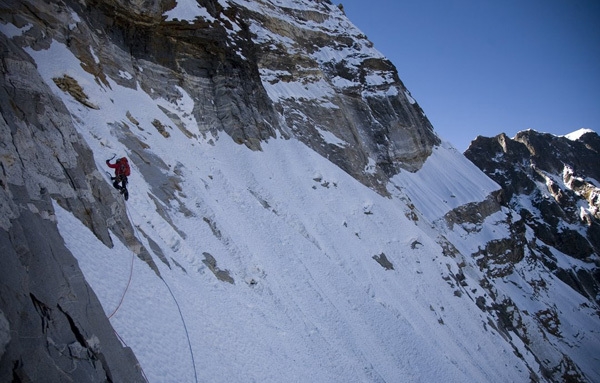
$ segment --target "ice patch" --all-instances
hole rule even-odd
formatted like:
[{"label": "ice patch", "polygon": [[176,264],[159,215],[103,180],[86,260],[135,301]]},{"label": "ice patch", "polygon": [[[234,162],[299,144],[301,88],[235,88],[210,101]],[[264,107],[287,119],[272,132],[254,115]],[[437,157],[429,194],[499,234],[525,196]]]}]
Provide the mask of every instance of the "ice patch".
[{"label": "ice patch", "polygon": [[11,38],[22,35],[33,27],[33,25],[32,24],[28,24],[21,28],[17,28],[14,24],[10,23],[6,24],[0,23],[0,31],[4,34],[9,38]]},{"label": "ice patch", "polygon": [[183,0],[176,1],[176,7],[162,14],[167,17],[165,21],[171,21],[178,20],[183,21],[194,22],[196,18],[202,18],[209,22],[214,22],[215,20],[208,12],[205,8],[192,1]]},{"label": "ice patch", "polygon": [[336,135],[329,131],[318,128],[320,127],[315,127],[325,142],[329,144],[335,145],[340,147],[344,147],[348,145],[348,143],[338,138]]}]

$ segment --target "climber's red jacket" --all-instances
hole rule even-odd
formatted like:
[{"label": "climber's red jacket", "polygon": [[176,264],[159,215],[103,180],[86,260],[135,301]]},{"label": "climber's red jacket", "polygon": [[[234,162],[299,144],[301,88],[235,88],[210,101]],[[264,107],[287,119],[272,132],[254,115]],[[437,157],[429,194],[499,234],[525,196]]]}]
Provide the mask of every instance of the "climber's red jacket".
[{"label": "climber's red jacket", "polygon": [[123,158],[118,159],[115,164],[111,164],[108,159],[106,162],[109,167],[115,169],[115,176],[117,177],[123,175],[121,176],[126,176],[126,177],[130,175],[130,168],[128,162],[128,161],[125,157],[121,157]]}]

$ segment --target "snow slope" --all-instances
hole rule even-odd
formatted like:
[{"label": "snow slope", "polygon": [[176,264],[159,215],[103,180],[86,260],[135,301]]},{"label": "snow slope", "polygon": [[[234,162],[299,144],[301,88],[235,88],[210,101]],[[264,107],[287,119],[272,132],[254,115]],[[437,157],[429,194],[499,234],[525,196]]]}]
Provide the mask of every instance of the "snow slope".
[{"label": "snow slope", "polygon": [[[296,140],[273,139],[258,153],[233,143],[229,136],[188,138],[181,130],[169,128],[169,139],[151,128],[155,119],[167,126],[173,125],[158,105],[177,115],[189,131],[194,131],[196,122],[189,114],[193,101],[185,95],[172,102],[153,98],[139,89],[127,89],[109,80],[110,87],[100,87],[65,47],[55,41],[48,50],[30,52],[47,84],[67,105],[79,130],[94,153],[98,169],[105,169],[104,160],[115,154],[132,158],[128,215],[140,239],[152,252],[161,277],[120,243],[108,249],[68,212],[55,205],[59,228],[120,337],[133,350],[150,382],[237,381],[283,382],[336,382],[527,381],[530,372],[508,343],[498,342],[499,334],[485,324],[488,318],[466,296],[459,297],[442,277],[457,268],[454,260],[444,256],[435,238],[406,217],[406,204],[398,198],[385,198],[361,184]],[[166,165],[149,174],[137,153],[130,152],[118,127],[128,120],[128,111],[144,129],[131,129],[130,134],[148,146],[142,156],[156,156]],[[98,110],[86,108],[56,87],[51,79],[67,73],[77,80]],[[439,147],[440,156],[460,162],[458,153],[447,147]],[[448,191],[432,182],[427,187],[441,197]],[[451,192],[466,200],[479,196],[456,190]],[[405,179],[396,182],[410,190],[412,184]],[[487,183],[481,193],[494,187]]]},{"label": "snow slope", "polygon": [[575,141],[579,139],[582,136],[587,133],[594,132],[593,130],[586,128],[582,128],[563,136],[571,140]]},{"label": "snow slope", "polygon": [[436,148],[420,170],[416,173],[402,172],[392,179],[391,183],[404,191],[417,208],[429,221],[433,222],[444,216],[449,211],[463,205],[473,202],[483,201],[494,191],[501,187],[484,174],[471,162],[459,153],[448,142],[444,142]]}]

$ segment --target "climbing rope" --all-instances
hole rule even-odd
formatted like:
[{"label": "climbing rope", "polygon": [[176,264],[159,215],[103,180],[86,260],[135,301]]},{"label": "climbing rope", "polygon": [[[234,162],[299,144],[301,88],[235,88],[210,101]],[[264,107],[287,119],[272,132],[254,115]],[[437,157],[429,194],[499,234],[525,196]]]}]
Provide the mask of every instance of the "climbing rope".
[{"label": "climbing rope", "polygon": [[[123,293],[117,306],[114,310],[108,317],[108,319],[111,319],[116,313],[120,308],[124,300],[126,293],[127,293],[131,283],[132,279],[134,262],[135,254],[132,250],[131,252],[132,254],[131,259],[129,276],[127,284]],[[126,209],[127,215],[137,235],[137,230],[130,215],[128,211]]]},{"label": "climbing rope", "polygon": [[193,369],[194,370],[195,382],[198,383],[198,380],[196,368],[193,351],[192,348],[188,330],[185,321],[179,304],[176,298],[171,289],[165,280],[161,277],[160,278],[163,282],[169,291],[178,309],[183,325],[185,331],[189,349],[192,361]]},{"label": "climbing rope", "polygon": [[[165,280],[160,275],[159,277],[167,288],[177,307],[185,332],[194,372],[195,382],[198,383],[197,371],[192,347],[188,329],[180,306],[172,290]],[[114,316],[121,306],[124,300],[126,294],[130,286],[132,279],[135,253],[131,250],[132,256],[128,281],[119,303],[113,312],[108,317],[109,320]],[[139,238],[139,233],[135,224],[128,210],[126,208],[126,212],[137,238]],[[119,334],[115,331],[115,333],[124,345],[126,344]],[[143,370],[140,366],[144,378],[148,381]]]},{"label": "climbing rope", "polygon": [[124,291],[117,306],[114,310],[108,317],[108,319],[110,319],[114,316],[121,306],[124,300],[126,294],[130,286],[132,280],[134,259],[135,255],[133,251],[131,251],[132,255],[131,260],[130,271],[128,281]]}]

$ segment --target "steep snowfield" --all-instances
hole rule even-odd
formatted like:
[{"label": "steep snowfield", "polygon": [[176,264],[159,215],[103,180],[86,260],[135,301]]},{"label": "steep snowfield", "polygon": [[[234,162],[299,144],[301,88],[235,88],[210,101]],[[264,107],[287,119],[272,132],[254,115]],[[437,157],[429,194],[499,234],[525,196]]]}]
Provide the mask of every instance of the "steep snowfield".
[{"label": "steep snowfield", "polygon": [[[128,156],[133,164],[127,213],[139,238],[152,252],[162,278],[120,243],[109,249],[68,212],[55,205],[59,229],[123,341],[134,350],[150,382],[235,381],[283,382],[442,381],[527,381],[530,372],[508,343],[498,341],[499,335],[486,324],[488,318],[465,296],[459,297],[442,277],[456,267],[454,260],[443,256],[435,238],[408,219],[404,200],[381,197],[296,140],[273,139],[258,153],[233,143],[229,136],[188,138],[156,105],[176,113],[189,131],[194,132],[196,123],[189,113],[193,101],[185,94],[177,101],[155,100],[143,91],[124,88],[110,81],[110,88],[99,86],[65,47],[55,42],[47,51],[29,50],[46,82],[67,105],[80,132],[94,152],[98,169],[106,169],[104,161],[114,154]],[[66,74],[76,79],[98,110],[86,108],[55,86],[51,78]],[[477,198],[494,187],[488,183],[474,195],[464,189],[450,192],[462,201]],[[438,157],[460,163],[464,160],[452,148],[438,147]],[[135,138],[148,145],[142,153],[129,150],[126,142]],[[441,198],[449,192],[428,178],[427,189]],[[171,137],[165,139],[151,124],[155,119],[166,125]],[[121,123],[131,124],[127,112],[140,124],[124,134]],[[414,184],[406,178],[395,182],[410,191]]]},{"label": "steep snowfield", "polygon": [[449,143],[443,142],[441,146],[435,148],[432,154],[426,161],[422,168],[417,173],[402,172],[392,179],[391,183],[397,186],[407,195],[417,208],[429,221],[433,222],[442,217],[451,210],[469,203],[483,201],[494,191],[501,187],[480,171],[476,166],[463,156],[458,153]]},{"label": "steep snowfield", "polygon": [[[157,260],[163,276],[176,297],[175,301],[162,281],[142,262],[134,258],[133,279],[122,306],[112,319],[117,331],[136,353],[150,381],[192,381],[192,363],[185,332],[187,328],[199,381],[384,381],[493,380],[506,364],[514,367],[510,380],[520,380],[525,372],[509,349],[495,343],[496,335],[483,331],[483,318],[469,302],[455,296],[440,277],[447,266],[437,245],[405,218],[398,202],[377,196],[295,142],[276,141],[266,146],[265,153],[253,153],[225,142],[207,151],[214,160],[201,156],[208,186],[203,185],[202,169],[197,182],[187,175],[183,192],[195,216],[187,218],[171,211],[175,226],[188,237],[184,239],[155,212],[143,186],[132,180],[132,197],[128,205],[132,221],[158,243],[171,265],[171,270]],[[66,212],[60,212],[58,219],[66,241],[110,315],[126,288],[132,254],[118,246],[110,252]],[[201,262],[205,251],[216,257],[218,268],[229,271],[235,285],[218,281]],[[386,271],[372,257],[384,253],[395,268]],[[337,186],[323,187],[312,179],[317,175]],[[206,217],[215,222],[220,239],[202,219]],[[414,240],[421,244],[411,250]],[[176,307],[181,306],[182,319]]]}]

